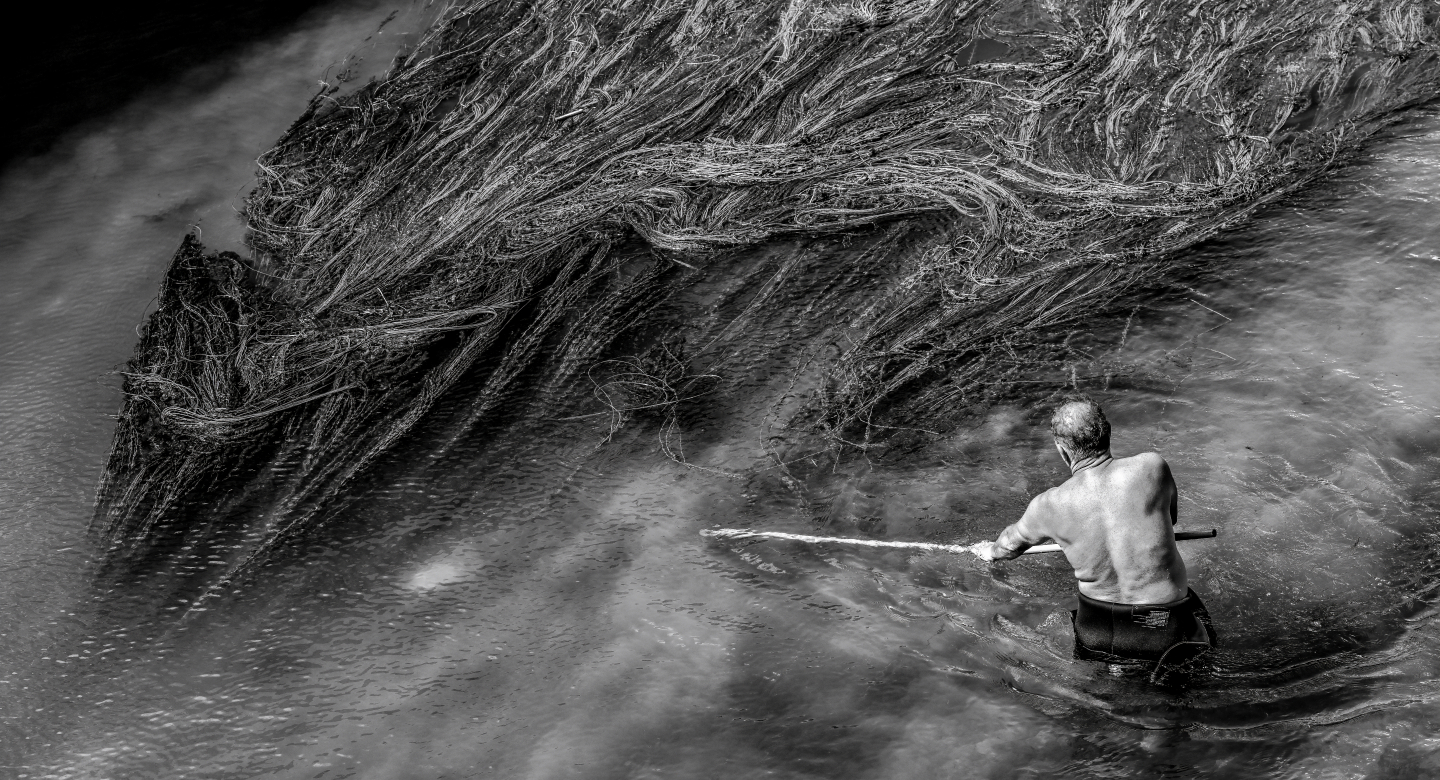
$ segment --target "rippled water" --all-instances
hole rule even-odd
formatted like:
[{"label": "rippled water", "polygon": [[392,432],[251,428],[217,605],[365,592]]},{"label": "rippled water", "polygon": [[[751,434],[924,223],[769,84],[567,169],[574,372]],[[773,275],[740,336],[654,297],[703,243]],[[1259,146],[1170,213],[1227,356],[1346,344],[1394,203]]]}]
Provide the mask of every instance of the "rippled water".
[{"label": "rippled water", "polygon": [[[246,53],[234,79],[203,94],[158,94],[53,156],[9,172],[0,187],[0,257],[9,283],[0,289],[0,507],[6,542],[0,550],[3,760],[17,776],[44,777],[955,777],[1425,777],[1440,774],[1436,620],[1440,382],[1440,256],[1440,117],[1408,124],[1335,179],[1200,252],[1205,270],[1070,339],[1078,360],[1017,387],[962,430],[833,465],[780,425],[840,335],[805,311],[806,302],[865,289],[867,278],[830,280],[822,272],[831,244],[779,246],[740,261],[773,271],[775,298],[716,275],[678,304],[694,363],[723,377],[715,392],[687,408],[679,438],[642,419],[606,439],[606,418],[500,421],[479,434],[452,435],[445,414],[463,414],[463,395],[382,469],[341,517],[249,581],[180,620],[192,597],[173,583],[210,562],[179,555],[171,571],[104,591],[90,585],[85,524],[118,399],[106,370],[124,359],[166,259],[191,221],[217,249],[239,242],[226,213],[255,156],[300,111],[314,77],[371,33],[388,9],[356,6],[313,19],[291,36]],[[1070,656],[1071,576],[1058,556],[992,566],[966,558],[763,544],[705,544],[696,532],[715,525],[962,542],[994,534],[1065,473],[1042,430],[1052,393],[1070,383],[1096,395],[1111,414],[1118,454],[1156,448],[1169,458],[1181,486],[1181,526],[1220,529],[1220,537],[1181,548],[1224,644],[1212,674],[1177,692],[1112,678]],[[691,462],[682,466],[661,453],[662,439]]]}]

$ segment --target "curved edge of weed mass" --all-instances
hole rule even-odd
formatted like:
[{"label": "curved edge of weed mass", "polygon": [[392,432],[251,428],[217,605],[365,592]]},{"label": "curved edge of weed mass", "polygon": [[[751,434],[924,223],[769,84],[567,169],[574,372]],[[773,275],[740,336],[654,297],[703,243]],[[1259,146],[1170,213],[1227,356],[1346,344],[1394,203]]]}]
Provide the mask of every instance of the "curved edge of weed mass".
[{"label": "curved edge of weed mass", "polygon": [[[1321,174],[1387,123],[1440,92],[1434,7],[1406,0],[1239,3],[984,0],[633,2],[498,3],[457,1],[387,77],[345,97],[326,91],[258,163],[259,183],[244,208],[251,258],[206,254],[193,238],[181,245],[124,379],[125,398],[93,525],[115,562],[144,556],[162,539],[200,532],[257,490],[269,491],[260,542],[228,569],[231,577],[317,517],[326,503],[413,428],[462,377],[476,388],[463,424],[472,425],[509,403],[563,406],[587,368],[650,310],[703,275],[725,275],[736,252],[772,241],[834,235],[922,219],[938,227],[903,255],[878,304],[829,312],[855,337],[797,422],[841,442],[972,402],[1022,349],[1154,279],[1184,250]],[[278,463],[285,463],[283,487],[258,483]]]}]

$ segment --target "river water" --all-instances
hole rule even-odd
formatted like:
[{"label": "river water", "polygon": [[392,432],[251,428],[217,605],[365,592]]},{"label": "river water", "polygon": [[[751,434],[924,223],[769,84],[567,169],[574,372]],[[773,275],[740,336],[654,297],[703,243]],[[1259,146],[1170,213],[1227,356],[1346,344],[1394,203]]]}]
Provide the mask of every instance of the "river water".
[{"label": "river water", "polygon": [[[170,253],[191,223],[214,249],[238,247],[240,230],[228,214],[255,158],[302,109],[318,75],[366,44],[391,8],[357,3],[308,17],[295,31],[239,54],[227,81],[159,90],[0,180],[0,324],[0,618],[0,771],[17,777],[574,778],[920,778],[1127,777],[1418,778],[1440,775],[1440,637],[1433,600],[1440,577],[1440,428],[1440,219],[1440,117],[1424,116],[1394,131],[1338,175],[1186,258],[1194,269],[1070,339],[1074,359],[1009,389],[961,429],[833,464],[781,425],[838,337],[805,307],[867,284],[822,275],[828,244],[775,246],[740,261],[772,272],[773,297],[726,277],[707,278],[680,303],[692,362],[720,377],[671,432],[638,418],[607,437],[606,417],[509,421],[463,437],[437,423],[375,472],[342,516],[239,586],[195,609],[160,576],[124,587],[95,586],[85,528],[119,400],[111,370],[125,359]],[[1057,555],[990,566],[969,558],[792,545],[705,543],[698,530],[718,526],[966,542],[995,533],[1065,473],[1043,431],[1049,403],[1068,385],[1095,395],[1112,418],[1116,454],[1162,451],[1181,485],[1180,526],[1219,529],[1218,539],[1183,543],[1193,585],[1207,602],[1223,644],[1211,672],[1180,691],[1117,678],[1070,657],[1071,574]],[[179,574],[213,563],[179,558]]]}]

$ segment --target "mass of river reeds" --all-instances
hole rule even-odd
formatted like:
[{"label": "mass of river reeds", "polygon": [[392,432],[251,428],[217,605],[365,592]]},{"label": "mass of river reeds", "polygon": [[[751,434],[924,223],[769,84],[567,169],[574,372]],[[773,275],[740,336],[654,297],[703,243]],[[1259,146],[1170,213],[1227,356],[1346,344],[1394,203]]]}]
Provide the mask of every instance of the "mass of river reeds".
[{"label": "mass of river reeds", "polygon": [[938,431],[1052,350],[1070,327],[1182,272],[1182,252],[1334,169],[1378,131],[1440,93],[1436,6],[1411,0],[1231,2],[1182,1],[838,0],[557,0],[553,2],[456,2],[386,76],[358,89],[326,88],[258,164],[258,183],[243,206],[249,256],[210,253],[192,236],[179,247],[123,380],[125,397],[93,524],[118,568],[163,551],[236,539],[228,519],[262,505],[264,522],[218,577],[227,581],[325,518],[345,491],[463,385],[459,432],[497,416],[594,415],[597,440],[643,413],[677,427],[676,406],[701,402],[710,376],[692,364],[657,312],[698,281],[746,272],[733,258],[767,244],[834,238],[836,278],[873,268],[871,290],[817,301],[807,315],[846,335],[786,424],[841,452],[863,450],[908,426]]}]

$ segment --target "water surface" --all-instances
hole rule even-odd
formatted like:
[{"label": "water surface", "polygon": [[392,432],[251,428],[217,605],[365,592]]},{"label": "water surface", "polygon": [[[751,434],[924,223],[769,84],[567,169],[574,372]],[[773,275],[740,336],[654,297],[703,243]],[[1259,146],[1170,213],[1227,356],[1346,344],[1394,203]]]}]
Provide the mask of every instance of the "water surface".
[{"label": "water surface", "polygon": [[[0,183],[6,284],[0,316],[0,504],[5,633],[1,640],[5,761],[19,777],[457,777],[604,778],[1421,777],[1440,772],[1436,695],[1437,472],[1440,468],[1439,258],[1440,119],[1429,117],[1398,130],[1342,174],[1189,258],[1200,269],[1071,338],[1075,359],[1010,389],[959,431],[913,436],[835,464],[782,424],[843,336],[805,307],[826,296],[853,296],[872,280],[825,276],[830,243],[779,245],[736,261],[771,271],[777,293],[755,306],[757,290],[715,273],[679,303],[692,364],[721,378],[683,412],[678,431],[640,417],[608,436],[607,417],[507,420],[462,436],[445,425],[465,407],[461,393],[320,532],[197,611],[161,577],[104,590],[90,585],[85,524],[118,399],[105,370],[124,359],[168,255],[189,223],[198,222],[213,249],[239,245],[227,212],[257,153],[302,109],[311,77],[355,48],[389,9],[345,7],[247,55],[234,78],[208,92],[161,95]],[[1224,642],[1213,673],[1180,692],[1116,679],[1070,657],[1071,574],[1057,555],[992,566],[966,558],[774,544],[706,544],[696,532],[714,525],[963,542],[994,534],[1065,473],[1043,430],[1049,405],[1068,384],[1094,394],[1111,414],[1117,454],[1160,450],[1181,482],[1181,526],[1220,529],[1219,539],[1184,543],[1184,557]],[[175,574],[211,565],[180,554]]]}]

